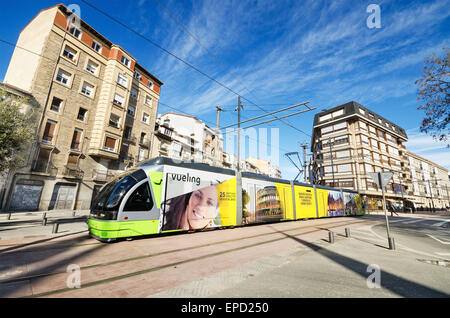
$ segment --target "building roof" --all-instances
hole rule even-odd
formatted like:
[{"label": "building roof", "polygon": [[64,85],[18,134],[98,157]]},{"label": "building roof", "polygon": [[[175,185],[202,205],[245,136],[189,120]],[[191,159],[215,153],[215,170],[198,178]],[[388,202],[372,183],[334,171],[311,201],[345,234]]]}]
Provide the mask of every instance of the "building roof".
[{"label": "building roof", "polygon": [[[356,102],[352,101],[345,104],[339,105],[327,110],[321,112],[316,114],[314,118],[313,135],[312,137],[313,139],[311,144],[313,144],[316,128],[329,124],[330,122],[334,122],[348,117],[358,116],[367,121],[388,131],[393,134],[406,140],[408,139],[407,135],[404,129]],[[325,115],[330,114],[341,109],[345,110],[342,115],[319,122],[319,118]],[[361,112],[360,109],[364,111],[364,113]]]},{"label": "building roof", "polygon": [[24,95],[26,95],[30,97],[32,96],[30,92],[27,91],[12,85],[8,84],[9,83],[0,82],[0,86],[6,87],[4,88],[7,89],[15,91]]}]

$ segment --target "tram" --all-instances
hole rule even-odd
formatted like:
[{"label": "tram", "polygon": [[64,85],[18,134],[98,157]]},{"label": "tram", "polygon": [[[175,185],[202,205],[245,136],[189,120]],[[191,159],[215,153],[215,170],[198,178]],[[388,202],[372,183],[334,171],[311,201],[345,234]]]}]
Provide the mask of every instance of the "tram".
[{"label": "tram", "polygon": [[92,202],[88,223],[90,236],[104,242],[111,242],[121,238],[125,238],[178,231],[182,232],[218,228],[222,228],[261,223],[303,219],[357,215],[363,215],[361,199],[358,193],[354,191],[300,183],[281,179],[277,179],[254,173],[242,172],[242,213],[237,213],[236,195],[237,184],[234,170],[215,167],[200,163],[177,161],[169,158],[159,157],[141,163],[134,168],[118,176],[108,184],[104,185]]}]

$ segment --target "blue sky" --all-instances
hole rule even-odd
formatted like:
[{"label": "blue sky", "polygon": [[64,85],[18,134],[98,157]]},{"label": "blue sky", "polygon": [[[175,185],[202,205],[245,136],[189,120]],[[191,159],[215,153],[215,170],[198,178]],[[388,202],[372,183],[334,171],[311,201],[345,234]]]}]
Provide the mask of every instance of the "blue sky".
[{"label": "blue sky", "polygon": [[[283,177],[292,179],[297,173],[296,169],[284,156],[285,152],[300,151],[299,142],[310,141],[314,113],[354,100],[405,129],[409,137],[407,149],[450,169],[450,149],[418,131],[423,115],[418,109],[416,80],[421,77],[425,58],[433,53],[440,55],[444,46],[450,47],[450,0],[424,1],[358,1],[354,0],[332,1],[291,1],[157,0],[200,41],[201,46],[157,4],[156,0],[116,1],[95,0],[94,4],[244,97],[243,119],[265,114],[252,103],[271,111],[306,101],[318,110],[289,118],[288,122],[307,134],[277,122],[262,127],[279,129],[279,144],[271,143],[269,151],[277,152]],[[214,126],[216,117],[215,105],[220,105],[226,110],[221,115],[221,127],[236,122],[236,95],[103,16],[80,1],[64,2],[64,4],[80,4],[82,18],[111,41],[124,47],[145,67],[163,82],[161,102],[196,116]],[[45,0],[21,0],[21,10],[12,2],[5,2],[0,13],[0,39],[16,43],[21,30],[40,10],[59,3]],[[366,22],[370,14],[365,10],[371,2],[381,7],[381,29],[368,29]],[[0,42],[0,81],[4,77],[13,49]],[[172,110],[160,104],[159,114]]]}]

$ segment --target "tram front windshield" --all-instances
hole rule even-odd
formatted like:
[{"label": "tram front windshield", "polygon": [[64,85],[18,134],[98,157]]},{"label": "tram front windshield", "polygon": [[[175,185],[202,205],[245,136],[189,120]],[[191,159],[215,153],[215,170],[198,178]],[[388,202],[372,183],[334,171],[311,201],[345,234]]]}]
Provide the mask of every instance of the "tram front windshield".
[{"label": "tram front windshield", "polygon": [[91,208],[91,217],[93,218],[109,220],[113,220],[117,219],[117,216],[121,202],[128,191],[137,183],[146,178],[146,173],[140,169],[138,170],[134,170],[122,175],[121,178],[115,180],[105,185],[97,195],[93,201]]}]

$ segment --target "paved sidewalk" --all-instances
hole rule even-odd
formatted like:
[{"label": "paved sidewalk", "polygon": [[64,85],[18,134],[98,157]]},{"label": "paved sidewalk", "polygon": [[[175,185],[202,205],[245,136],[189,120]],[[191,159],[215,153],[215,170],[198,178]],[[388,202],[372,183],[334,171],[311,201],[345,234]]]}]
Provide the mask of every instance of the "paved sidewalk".
[{"label": "paved sidewalk", "polygon": [[[89,214],[89,210],[70,211],[66,210],[54,210],[50,211],[29,212],[11,213],[10,217],[7,213],[0,213],[0,240],[16,240],[26,238],[64,235],[72,233],[76,233],[88,230],[86,219]],[[58,223],[58,229],[57,233],[53,234],[53,227],[55,223]],[[43,217],[45,213],[47,221],[45,227],[43,224]]]}]

